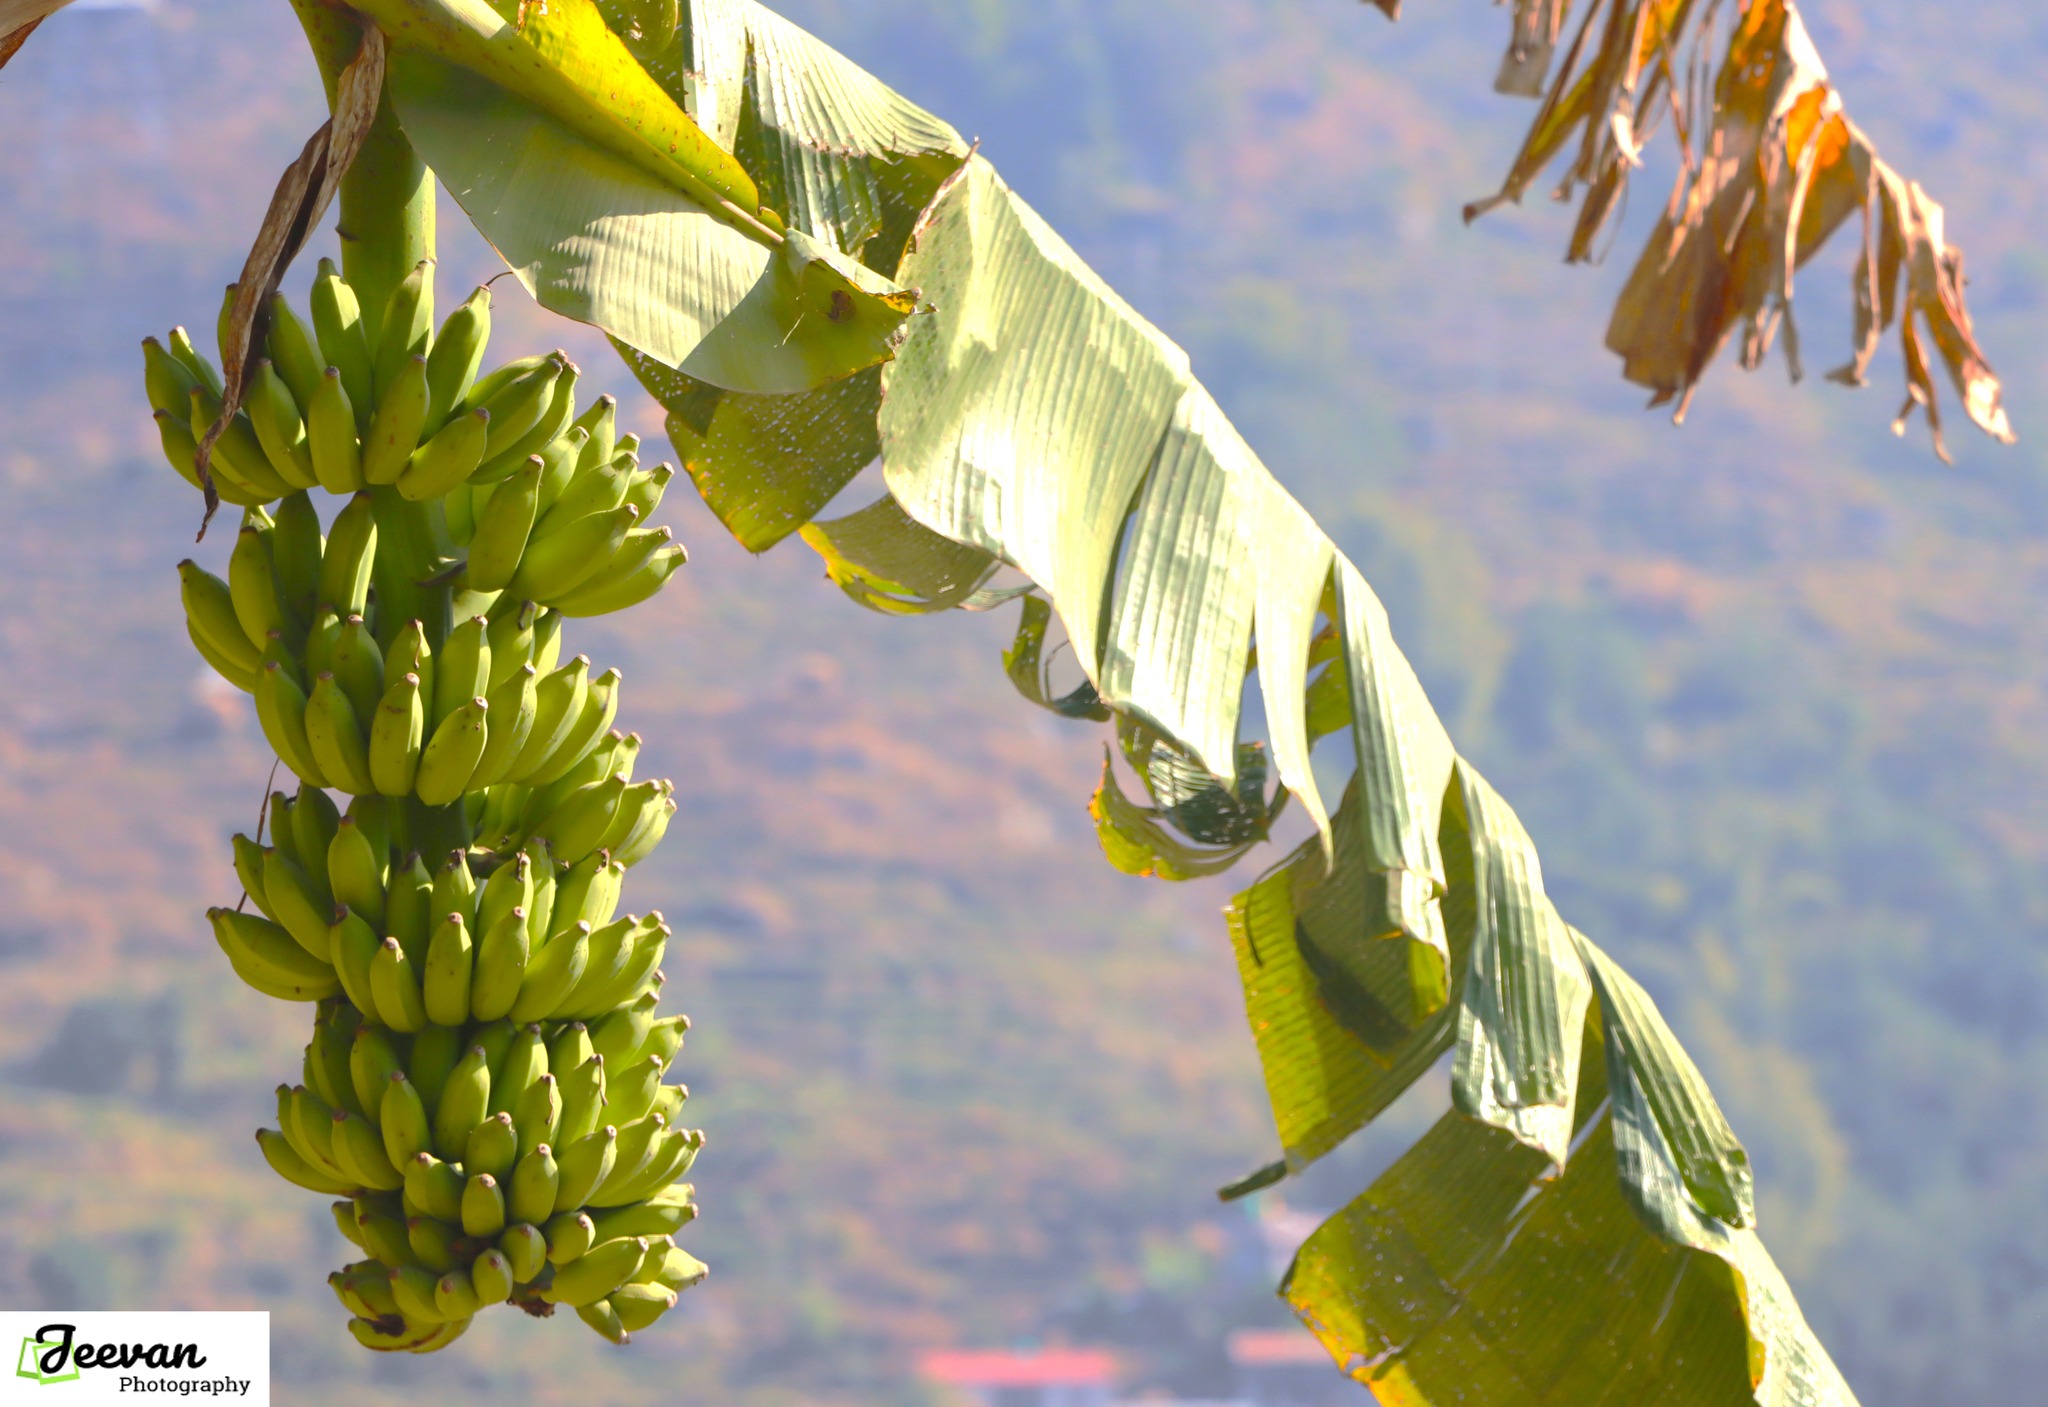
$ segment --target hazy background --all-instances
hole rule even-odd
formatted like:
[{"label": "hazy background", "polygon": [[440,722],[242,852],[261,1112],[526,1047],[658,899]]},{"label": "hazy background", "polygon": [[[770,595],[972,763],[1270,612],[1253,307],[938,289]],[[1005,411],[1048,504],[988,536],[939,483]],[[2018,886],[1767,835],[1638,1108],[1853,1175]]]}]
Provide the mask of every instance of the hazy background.
[{"label": "hazy background", "polygon": [[[914,1403],[917,1350],[1066,1336],[1122,1349],[1133,1387],[1220,1394],[1224,1330],[1285,1319],[1269,1296],[1289,1237],[1357,1190],[1430,1116],[1427,1093],[1293,1188],[1223,1209],[1211,1189],[1270,1158],[1274,1140],[1217,910],[1230,890],[1128,881],[1099,861],[1085,811],[1101,738],[1016,701],[998,669],[1008,616],[885,621],[845,603],[800,545],[749,561],[680,489],[668,512],[695,561],[660,602],[575,637],[628,680],[623,713],[686,805],[628,897],[675,920],[668,993],[697,1023],[677,1068],[710,1135],[692,1244],[716,1269],[676,1318],[617,1352],[578,1325],[492,1317],[435,1360],[374,1361],[352,1346],[323,1277],[343,1257],[322,1200],[272,1178],[249,1139],[304,1038],[305,1016],[233,983],[199,914],[234,893],[225,837],[252,824],[269,760],[245,703],[207,682],[182,633],[173,570],[198,524],[192,496],[160,462],[137,382],[139,337],[178,321],[208,328],[277,173],[322,115],[310,62],[281,0],[167,0],[152,13],[63,12],[0,75],[0,1199],[0,1306],[272,1307],[281,1393],[301,1403],[521,1395],[538,1402]],[[1653,169],[1608,267],[1560,269],[1567,217],[1540,199],[1464,230],[1457,208],[1495,186],[1531,109],[1487,92],[1506,22],[1481,0],[1418,4],[1398,27],[1351,0],[792,0],[782,8],[960,127],[1131,301],[1178,339],[1250,439],[1378,586],[1453,733],[1525,817],[1562,910],[1646,981],[1707,1071],[1759,1163],[1764,1233],[1867,1407],[2024,1401],[2048,1378],[2048,1125],[2042,1090],[2048,906],[2048,506],[2041,70],[2048,14],[2011,0],[1954,10],[1891,0],[1815,0],[1807,15],[1858,124],[1942,202],[1971,261],[1973,308],[2023,439],[2005,451],[1956,429],[1957,469],[1884,432],[1900,390],[1891,346],[1865,392],[1717,368],[1682,432],[1645,412],[1599,344],[1608,304],[1666,187]],[[1847,356],[1848,244],[1805,273],[1801,327],[1816,370]],[[515,305],[500,298],[505,355],[564,342],[599,386],[630,386],[599,342]],[[443,302],[495,266],[445,206]]]}]

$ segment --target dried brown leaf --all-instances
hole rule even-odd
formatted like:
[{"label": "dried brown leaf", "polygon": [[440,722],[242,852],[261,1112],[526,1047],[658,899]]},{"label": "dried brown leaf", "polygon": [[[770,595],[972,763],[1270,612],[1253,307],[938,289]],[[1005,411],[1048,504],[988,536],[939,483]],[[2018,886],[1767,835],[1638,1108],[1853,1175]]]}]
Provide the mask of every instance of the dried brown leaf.
[{"label": "dried brown leaf", "polygon": [[365,24],[360,48],[341,74],[330,119],[317,130],[280,179],[239,278],[223,334],[224,395],[221,415],[200,440],[196,464],[206,490],[207,522],[219,505],[209,473],[210,450],[240,408],[246,378],[263,344],[269,307],[291,262],[323,216],[375,118],[383,91],[386,45],[381,30]]},{"label": "dried brown leaf", "polygon": [[[1719,0],[1592,0],[1499,192],[1465,208],[1468,221],[1522,195],[1577,140],[1556,196],[1565,201],[1585,186],[1568,250],[1569,262],[1589,261],[1657,124],[1669,117],[1684,163],[1672,197],[1616,304],[1606,336],[1628,379],[1653,391],[1651,405],[1674,403],[1681,422],[1705,369],[1739,327],[1743,367],[1761,366],[1781,330],[1792,379],[1803,375],[1792,303],[1795,273],[1851,216],[1861,212],[1865,239],[1855,275],[1854,355],[1831,379],[1859,386],[1884,331],[1899,323],[1908,392],[1894,430],[1902,431],[1915,406],[1926,409],[1937,454],[1947,459],[1931,370],[1938,356],[1973,422],[2002,442],[2013,440],[1998,381],[1974,336],[1963,293],[1962,254],[1945,242],[1942,208],[1880,159],[1868,138],[1850,122],[1792,0],[1749,0],[1729,23],[1724,50],[1718,44]],[[1497,85],[1502,91],[1533,93],[1549,63],[1563,9],[1547,0],[1516,0],[1512,43]],[[1721,53],[1711,88],[1700,83],[1715,55]]]},{"label": "dried brown leaf", "polygon": [[0,0],[0,68],[4,68],[25,43],[43,19],[68,4],[72,0]]}]

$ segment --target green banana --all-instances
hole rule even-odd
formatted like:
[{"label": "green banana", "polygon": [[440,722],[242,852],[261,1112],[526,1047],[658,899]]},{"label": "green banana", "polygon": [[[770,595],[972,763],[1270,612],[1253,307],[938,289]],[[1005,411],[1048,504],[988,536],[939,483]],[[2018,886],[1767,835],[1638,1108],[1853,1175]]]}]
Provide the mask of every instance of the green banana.
[{"label": "green banana", "polygon": [[166,350],[155,337],[146,337],[141,344],[144,356],[144,386],[147,400],[154,412],[170,415],[189,424],[191,396],[205,384],[192,368]]},{"label": "green banana", "polygon": [[362,615],[354,614],[345,618],[333,642],[328,661],[330,670],[348,698],[357,718],[366,727],[385,690],[383,653],[378,647]]},{"label": "green banana", "polygon": [[280,293],[271,299],[267,344],[269,359],[290,393],[296,408],[309,404],[326,361],[315,347],[312,335],[293,310],[285,296]]},{"label": "green banana", "polygon": [[568,797],[535,827],[533,834],[547,840],[559,860],[571,863],[595,853],[601,840],[611,828],[627,793],[627,783],[621,778],[613,777],[580,789]]},{"label": "green banana", "polygon": [[489,683],[494,690],[523,667],[534,663],[540,636],[540,618],[542,610],[537,603],[503,601],[503,605],[494,611],[487,634],[492,651],[492,666]]},{"label": "green banana", "polygon": [[409,960],[396,937],[386,937],[371,963],[370,984],[379,1019],[394,1030],[407,1033],[418,1032],[428,1023],[417,970]]},{"label": "green banana", "polygon": [[335,517],[322,556],[317,585],[318,603],[344,617],[365,614],[378,542],[378,529],[372,495],[366,491],[354,493]]},{"label": "green banana", "polygon": [[529,738],[505,776],[505,780],[530,784],[543,767],[551,766],[565,743],[582,722],[589,693],[589,659],[579,654],[568,664],[544,676],[537,687],[535,721]]},{"label": "green banana", "polygon": [[378,1026],[365,1023],[356,1031],[350,1053],[350,1078],[362,1115],[373,1122],[381,1120],[382,1101],[390,1087],[390,1075],[404,1071],[404,1064],[388,1030]]},{"label": "green banana", "polygon": [[[257,503],[265,503],[295,491],[271,466],[245,413],[239,412],[227,420],[212,449],[208,468],[217,481],[227,481]],[[191,392],[188,423],[195,437],[202,438],[221,416],[224,408],[217,393],[202,388]]]},{"label": "green banana", "polygon": [[539,519],[544,520],[553,514],[555,506],[568,490],[577,473],[582,456],[588,445],[588,433],[580,429],[573,428],[546,443],[536,452],[542,467],[539,502],[540,508]]},{"label": "green banana", "polygon": [[630,472],[621,464],[601,463],[593,467],[573,466],[573,475],[548,505],[545,517],[537,525],[536,532],[546,533],[554,525],[566,524],[591,513],[608,512],[623,505],[630,482]]},{"label": "green banana", "polygon": [[316,1018],[313,1038],[308,1047],[306,1066],[310,1085],[330,1107],[341,1107],[360,1112],[360,1102],[355,1094],[350,1072],[350,1055],[359,1020],[356,1010],[349,1002],[328,1002],[321,1005]]},{"label": "green banana", "polygon": [[603,1057],[593,1054],[577,1064],[569,1065],[564,1061],[555,1066],[564,1072],[559,1076],[563,1108],[555,1145],[559,1150],[573,1147],[601,1126],[606,1098],[606,1063]]},{"label": "green banana", "polygon": [[654,596],[687,560],[687,553],[680,544],[666,543],[616,578],[600,571],[607,579],[601,583],[594,580],[550,603],[564,615],[575,618],[584,618],[627,609]]},{"label": "green banana", "polygon": [[572,1263],[590,1249],[594,1242],[593,1236],[594,1226],[591,1216],[576,1210],[565,1210],[549,1220],[544,1229],[544,1236],[547,1246],[546,1260],[558,1269]]},{"label": "green banana", "polygon": [[415,782],[415,792],[422,802],[430,806],[448,805],[463,794],[488,741],[488,700],[477,696],[451,712],[433,734],[422,751]]},{"label": "green banana", "polygon": [[303,416],[291,390],[268,359],[257,360],[245,385],[244,406],[254,433],[275,475],[296,491],[318,486]]},{"label": "green banana", "polygon": [[408,1244],[417,1263],[435,1273],[445,1273],[456,1268],[461,1259],[458,1252],[460,1233],[458,1228],[430,1216],[414,1216],[406,1222]]},{"label": "green banana", "polygon": [[[164,456],[173,468],[193,487],[201,487],[202,483],[196,467],[197,441],[184,414],[159,410],[154,415]],[[268,502],[265,498],[216,476],[215,489],[222,501],[242,507],[256,506]]]},{"label": "green banana", "polygon": [[405,1169],[417,1155],[427,1150],[431,1139],[431,1130],[422,1096],[403,1071],[393,1071],[389,1079],[379,1112],[379,1128],[385,1150],[391,1164],[398,1169]]},{"label": "green banana", "polygon": [[461,705],[487,692],[491,659],[487,636],[488,618],[477,616],[462,621],[450,631],[437,656],[434,702],[429,715],[430,728],[437,728]]},{"label": "green banana", "polygon": [[395,1190],[403,1186],[403,1179],[387,1154],[379,1132],[362,1116],[337,1109],[333,1114],[333,1153],[335,1161],[354,1185],[382,1191]]},{"label": "green banana", "polygon": [[463,1164],[469,1175],[487,1174],[500,1180],[510,1173],[518,1159],[518,1143],[516,1130],[510,1114],[501,1113],[487,1118],[472,1128],[465,1143]]},{"label": "green banana", "polygon": [[372,781],[378,793],[388,797],[404,797],[414,791],[422,753],[427,715],[418,674],[407,672],[390,685],[373,715],[367,747],[367,760]]},{"label": "green banana", "polygon": [[690,1186],[678,1183],[632,1205],[591,1212],[594,1235],[600,1241],[626,1236],[642,1236],[653,1237],[671,1235],[694,1219],[698,1211]]},{"label": "green banana", "polygon": [[433,1297],[439,1278],[422,1266],[408,1264],[395,1269],[392,1274],[390,1284],[394,1298],[408,1324],[434,1325],[446,1322]]},{"label": "green banana", "polygon": [[490,1091],[490,1075],[487,1050],[482,1045],[473,1045],[450,1073],[434,1114],[434,1138],[436,1152],[445,1159],[459,1159],[464,1150],[470,1130],[487,1117]]},{"label": "green banana", "polygon": [[345,906],[339,910],[340,916],[329,928],[329,946],[338,979],[350,1002],[363,1012],[375,1014],[376,1006],[371,980],[372,967],[381,943],[375,928],[352,909]]},{"label": "green banana", "polygon": [[318,485],[336,495],[354,493],[367,487],[357,426],[360,414],[344,384],[343,372],[332,364],[322,372],[322,379],[306,409],[305,426],[308,456]]},{"label": "green banana", "polygon": [[575,1307],[591,1304],[623,1285],[638,1267],[647,1249],[646,1238],[623,1237],[595,1245],[575,1260],[559,1268],[552,1282],[539,1292],[545,1302]]},{"label": "green banana", "polygon": [[360,915],[372,926],[382,924],[385,908],[385,862],[389,853],[373,845],[354,815],[343,816],[328,852],[327,871],[335,901]]},{"label": "green banana", "polygon": [[410,672],[420,678],[424,699],[430,702],[433,695],[434,653],[427,641],[423,624],[419,619],[413,619],[402,624],[393,636],[386,652],[385,663],[385,676],[388,682]]},{"label": "green banana", "polygon": [[485,930],[477,949],[470,996],[471,1013],[477,1020],[496,1020],[509,1014],[517,1000],[524,978],[528,959],[529,939],[525,910],[516,905]]},{"label": "green banana", "polygon": [[325,1175],[347,1180],[347,1175],[336,1161],[332,1149],[332,1107],[304,1086],[290,1087],[279,1085],[277,1113],[280,1130],[297,1153],[311,1166]]},{"label": "green banana", "polygon": [[504,590],[514,579],[537,516],[544,465],[537,455],[494,488],[489,499],[477,515],[468,553],[468,579],[473,590]]},{"label": "green banana", "polygon": [[492,1095],[489,1107],[493,1114],[510,1113],[533,1085],[548,1072],[548,1051],[539,1025],[529,1024],[518,1029],[494,1073]]},{"label": "green banana", "polygon": [[488,287],[479,287],[445,319],[428,355],[428,382],[430,393],[429,430],[437,429],[464,400],[481,368],[491,328],[491,295]]},{"label": "green banana", "polygon": [[[487,482],[490,469],[506,458],[512,449],[523,444],[546,418],[556,396],[558,380],[568,363],[566,357],[556,352],[515,375],[513,379],[492,390],[486,399],[477,398],[485,383],[471,392],[470,403],[490,413],[490,431],[482,458]],[[534,451],[529,448],[507,467],[515,466]]]},{"label": "green banana", "polygon": [[344,281],[331,260],[322,259],[311,289],[310,307],[322,365],[337,369],[350,405],[366,409],[375,403],[372,354],[359,303],[353,289]]},{"label": "green banana", "polygon": [[474,944],[459,912],[434,928],[423,968],[423,1003],[427,1019],[435,1024],[454,1027],[466,1023],[470,1016],[470,989],[474,958]]},{"label": "green banana", "polygon": [[461,1222],[465,1235],[479,1238],[494,1237],[502,1231],[506,1223],[506,1202],[495,1176],[488,1172],[470,1175],[464,1191],[461,1210]]},{"label": "green banana", "polygon": [[474,1296],[479,1305],[502,1304],[511,1298],[516,1283],[509,1260],[502,1251],[492,1248],[481,1253],[470,1267],[471,1284]]},{"label": "green banana", "polygon": [[542,1146],[552,1146],[560,1126],[562,1103],[558,1081],[552,1073],[542,1074],[525,1092],[513,1112],[514,1125],[522,1155]]},{"label": "green banana", "polygon": [[524,909],[533,899],[533,869],[530,857],[523,853],[517,853],[493,870],[478,893],[476,909],[476,925],[480,930],[487,931],[513,909]]},{"label": "green banana", "polygon": [[607,1341],[617,1345],[624,1345],[630,1341],[630,1335],[619,1315],[606,1296],[592,1303],[575,1306],[574,1311],[581,1320]]},{"label": "green banana", "polygon": [[227,582],[232,610],[249,644],[261,654],[270,632],[286,632],[286,622],[273,567],[271,541],[275,528],[265,531],[247,522],[239,531],[236,544],[231,554]]},{"label": "green banana", "polygon": [[369,485],[395,485],[421,443],[430,412],[426,358],[414,355],[401,366],[387,391],[382,393],[361,449],[362,476]]},{"label": "green banana", "polygon": [[665,1067],[659,1056],[651,1055],[618,1068],[616,1074],[608,1073],[608,1105],[605,1116],[625,1128],[643,1120],[651,1109],[656,1091],[660,1086]]},{"label": "green banana", "polygon": [[614,854],[615,862],[625,869],[635,865],[653,851],[664,837],[670,823],[679,808],[672,795],[668,795],[658,810],[646,820],[644,828],[638,829],[623,842]]},{"label": "green banana", "polygon": [[497,1244],[506,1259],[515,1282],[521,1284],[531,1282],[540,1274],[547,1260],[547,1240],[539,1227],[530,1223],[513,1223],[502,1233]]},{"label": "green banana", "polygon": [[224,395],[224,382],[220,372],[195,346],[186,328],[178,326],[171,329],[168,340],[169,352],[191,375],[193,383],[204,388],[211,396],[218,397]]},{"label": "green banana", "polygon": [[510,1020],[519,1024],[547,1019],[567,997],[588,963],[590,927],[579,922],[573,929],[552,939],[529,958],[518,997],[508,1015]]},{"label": "green banana", "polygon": [[326,900],[316,891],[306,871],[280,848],[273,846],[263,852],[263,889],[281,924],[309,955],[324,964],[333,965],[333,954],[330,936],[332,900]]},{"label": "green banana", "polygon": [[[549,1068],[565,1076],[577,1070],[596,1053],[588,1026],[581,1021],[568,1021],[557,1026],[549,1045]],[[597,1102],[602,1103],[602,1091],[599,1085],[596,1096]],[[595,1126],[594,1120],[581,1131]]]},{"label": "green banana", "polygon": [[370,774],[366,738],[354,708],[331,671],[319,674],[305,712],[305,728],[313,761],[330,783],[357,795],[374,794],[375,787]]},{"label": "green banana", "polygon": [[609,1107],[606,1115],[624,1120],[615,1126],[619,1129],[613,1164],[601,1181],[585,1195],[584,1202],[591,1207],[623,1204],[630,1199],[618,1195],[620,1189],[632,1185],[648,1172],[657,1155],[656,1139],[666,1131],[666,1121],[658,1117],[636,1117],[626,1120],[625,1114],[613,1115]]},{"label": "green banana", "polygon": [[240,977],[263,994],[290,1001],[317,1001],[335,994],[341,988],[332,966],[308,954],[283,927],[261,917],[216,907],[207,911],[217,942]]},{"label": "green banana", "polygon": [[648,521],[659,506],[676,472],[674,466],[664,463],[651,470],[633,472],[623,502],[639,508],[642,522]]},{"label": "green banana", "polygon": [[421,1151],[405,1165],[404,1194],[409,1205],[430,1216],[445,1222],[459,1222],[461,1199],[465,1184],[463,1173],[456,1166],[440,1159],[430,1152]]},{"label": "green banana", "polygon": [[587,757],[606,739],[618,711],[621,674],[615,667],[590,680],[585,689],[580,716],[559,743],[552,758],[524,778],[528,786],[544,786],[562,777]]},{"label": "green banana", "polygon": [[315,1169],[296,1152],[281,1132],[259,1127],[255,1135],[265,1160],[278,1175],[288,1181],[312,1191],[330,1195],[353,1192],[354,1188],[341,1180],[324,1174]]},{"label": "green banana", "polygon": [[454,1027],[432,1025],[415,1036],[407,1067],[409,1075],[429,1110],[438,1107],[441,1093],[450,1075],[466,1051],[463,1031]]},{"label": "green banana", "polygon": [[610,560],[638,520],[639,510],[627,504],[611,510],[592,513],[533,534],[506,589],[521,598],[550,604],[576,590]]},{"label": "green banana", "polygon": [[252,679],[260,661],[260,650],[247,634],[237,613],[229,584],[187,558],[178,565],[181,584],[181,593],[189,627],[196,641],[202,641],[216,653],[234,665],[244,676]]},{"label": "green banana", "polygon": [[593,404],[573,422],[573,428],[583,430],[587,438],[577,465],[577,472],[581,473],[609,462],[615,454],[617,437],[616,424],[617,399],[608,393],[601,394]]},{"label": "green banana", "polygon": [[421,261],[393,289],[376,326],[376,339],[373,352],[373,387],[379,403],[389,399],[410,361],[416,358],[422,363],[422,377],[433,334],[434,292],[431,261]]},{"label": "green banana", "polygon": [[452,418],[414,451],[395,482],[399,493],[408,500],[422,502],[442,496],[476,473],[488,444],[492,413],[481,407]]},{"label": "green banana", "polygon": [[629,1283],[612,1292],[603,1302],[613,1311],[624,1331],[629,1334],[648,1328],[678,1302],[678,1294],[664,1286],[636,1283]]}]

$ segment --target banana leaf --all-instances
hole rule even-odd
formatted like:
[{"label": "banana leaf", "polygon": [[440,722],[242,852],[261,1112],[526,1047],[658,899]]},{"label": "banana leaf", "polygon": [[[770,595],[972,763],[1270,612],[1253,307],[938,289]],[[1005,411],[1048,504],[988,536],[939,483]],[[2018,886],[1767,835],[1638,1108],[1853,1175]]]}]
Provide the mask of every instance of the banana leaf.
[{"label": "banana leaf", "polygon": [[[1194,377],[1185,354],[1120,300],[979,156],[968,156],[937,182],[901,243],[861,195],[882,164],[810,143],[798,179],[776,169],[791,154],[745,135],[762,93],[795,82],[824,107],[809,132],[865,130],[816,79],[815,46],[762,44],[751,4],[693,3],[674,61],[693,114],[738,153],[760,188],[816,192],[788,204],[927,301],[878,381],[875,440],[892,503],[804,533],[858,600],[891,611],[974,597],[986,565],[1007,565],[1034,584],[1004,666],[1023,695],[1070,718],[1114,718],[1153,806],[1129,798],[1109,766],[1095,802],[1106,849],[1124,868],[1170,876],[1210,870],[1252,847],[1237,826],[1299,799],[1315,833],[1230,906],[1229,924],[1284,1158],[1226,1191],[1238,1195],[1322,1158],[1449,1054],[1457,1112],[1412,1154],[1419,1192],[1377,1186],[1305,1250],[1285,1293],[1342,1360],[1390,1385],[1405,1372],[1417,1403],[1559,1401],[1605,1372],[1650,1392],[1683,1378],[1687,1402],[1849,1403],[1747,1223],[1747,1159],[1649,999],[1556,913],[1528,837],[1510,808],[1455,751],[1364,578],[1271,475]],[[716,394],[643,366],[717,512],[752,547],[788,532],[861,466],[820,435],[872,402]],[[1324,800],[1310,757],[1322,739],[1348,744],[1357,765],[1335,809]],[[1393,1262],[1409,1226],[1457,1251],[1410,1284]],[[1242,703],[1248,672],[1257,674],[1269,746],[1244,751]],[[1056,621],[1082,682],[1062,692],[1048,677]],[[1481,1336],[1460,1304],[1498,1301]],[[1615,1034],[1588,1059],[1585,1032],[1606,1022]]]}]

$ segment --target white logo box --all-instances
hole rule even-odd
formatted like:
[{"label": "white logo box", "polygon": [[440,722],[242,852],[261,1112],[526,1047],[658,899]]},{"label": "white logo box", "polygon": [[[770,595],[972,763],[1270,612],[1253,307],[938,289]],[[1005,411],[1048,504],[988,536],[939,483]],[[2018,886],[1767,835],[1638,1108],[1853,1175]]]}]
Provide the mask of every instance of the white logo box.
[{"label": "white logo box", "polygon": [[265,1312],[124,1312],[0,1311],[0,1348],[12,1362],[11,1370],[0,1366],[0,1405],[36,1404],[40,1407],[91,1407],[103,1403],[132,1405],[149,1400],[221,1401],[269,1407],[269,1314]]}]

